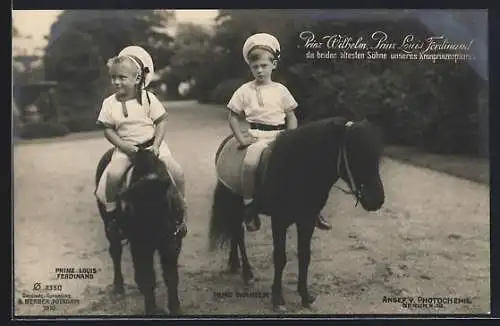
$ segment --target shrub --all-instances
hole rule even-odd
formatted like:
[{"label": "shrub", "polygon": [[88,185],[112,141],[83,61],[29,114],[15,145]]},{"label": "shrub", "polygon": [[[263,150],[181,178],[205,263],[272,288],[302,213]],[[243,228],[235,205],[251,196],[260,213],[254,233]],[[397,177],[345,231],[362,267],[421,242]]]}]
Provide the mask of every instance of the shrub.
[{"label": "shrub", "polygon": [[240,78],[235,78],[233,79],[228,79],[218,84],[212,91],[210,95],[210,99],[212,103],[224,105],[228,103],[231,98],[233,94],[237,89],[239,87],[246,81]]},{"label": "shrub", "polygon": [[393,144],[414,146],[427,151],[441,153],[474,154],[478,152],[479,139],[478,134],[479,126],[477,117],[480,87],[477,77],[468,66],[432,63],[410,62],[385,64],[377,62],[348,63],[338,62],[334,65],[317,67],[306,64],[298,64],[290,68],[289,88],[299,103],[300,116],[304,118],[305,122],[331,116],[341,115],[349,119],[365,117],[379,125],[383,130],[388,143]]},{"label": "shrub", "polygon": [[100,128],[96,123],[97,117],[93,115],[84,115],[82,116],[78,116],[67,118],[67,119],[64,123],[70,132],[78,132],[91,131],[100,129]]},{"label": "shrub", "polygon": [[19,136],[20,138],[29,139],[44,138],[55,137],[63,136],[69,133],[68,128],[63,124],[52,122],[38,122],[36,123],[29,123],[25,124],[20,128],[20,132]]}]

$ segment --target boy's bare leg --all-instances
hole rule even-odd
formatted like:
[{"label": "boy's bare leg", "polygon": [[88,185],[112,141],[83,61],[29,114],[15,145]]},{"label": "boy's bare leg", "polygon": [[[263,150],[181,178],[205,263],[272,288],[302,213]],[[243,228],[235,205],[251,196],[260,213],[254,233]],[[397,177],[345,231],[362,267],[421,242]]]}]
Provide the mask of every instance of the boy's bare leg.
[{"label": "boy's bare leg", "polygon": [[128,157],[123,153],[115,151],[107,169],[106,201],[105,205],[109,221],[107,221],[108,229],[110,232],[120,234],[120,237],[124,238],[124,230],[118,226],[124,221],[118,221],[119,217],[116,202],[119,190],[121,180],[125,172],[131,163]]},{"label": "boy's bare leg", "polygon": [[245,158],[242,167],[242,174],[241,172],[242,183],[243,199],[245,206],[244,220],[247,230],[251,232],[256,231],[260,229],[260,220],[254,204],[253,199],[255,180],[255,173],[260,160],[261,152],[267,147],[267,143],[262,141],[258,141],[248,146]]}]

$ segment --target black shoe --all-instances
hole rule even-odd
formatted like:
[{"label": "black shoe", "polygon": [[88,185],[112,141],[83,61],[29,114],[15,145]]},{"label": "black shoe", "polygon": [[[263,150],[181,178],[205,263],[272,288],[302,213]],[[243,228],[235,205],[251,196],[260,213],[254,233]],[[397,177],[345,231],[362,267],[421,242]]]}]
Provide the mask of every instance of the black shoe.
[{"label": "black shoe", "polygon": [[318,229],[325,230],[330,230],[332,227],[323,217],[321,214],[319,214],[316,219],[316,226]]},{"label": "black shoe", "polygon": [[182,221],[182,222],[179,226],[177,235],[181,237],[181,239],[185,237],[186,236],[188,231],[187,226],[185,222],[186,221]]},{"label": "black shoe", "polygon": [[181,238],[181,239],[185,237],[187,235],[188,231],[186,222],[187,220],[186,216],[187,212],[187,203],[184,197],[183,199],[183,214],[182,219],[179,223],[178,221],[178,231],[177,236],[178,234]]},{"label": "black shoe", "polygon": [[255,206],[253,202],[250,203],[246,205],[245,204],[244,221],[247,231],[252,232],[258,231],[260,228],[260,219],[255,209]]}]

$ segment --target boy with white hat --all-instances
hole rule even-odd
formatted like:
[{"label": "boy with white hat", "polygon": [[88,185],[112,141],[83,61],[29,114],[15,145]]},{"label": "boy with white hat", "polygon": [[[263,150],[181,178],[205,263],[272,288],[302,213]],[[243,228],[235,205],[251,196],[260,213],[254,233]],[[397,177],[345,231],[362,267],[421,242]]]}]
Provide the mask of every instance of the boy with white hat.
[{"label": "boy with white hat", "polygon": [[[154,70],[152,58],[143,48],[136,46],[129,46],[122,50],[117,57],[111,59],[109,63],[109,69],[115,93],[104,100],[96,123],[103,125],[105,137],[115,148],[107,169],[107,184],[97,186],[96,195],[104,202],[107,212],[111,215],[112,227],[116,227],[116,203],[120,182],[131,162],[130,158],[140,147],[151,149],[165,164],[184,199],[185,189],[183,171],[172,155],[168,146],[164,140],[167,113],[163,105],[154,94],[144,89],[151,81]],[[181,229],[181,234],[186,235],[185,217]]]},{"label": "boy with white hat", "polygon": [[[229,110],[229,125],[235,137],[243,147],[248,146],[242,169],[242,175],[243,197],[245,205],[245,224],[248,231],[257,231],[260,227],[258,215],[253,204],[254,175],[262,152],[276,137],[280,132],[286,129],[296,129],[297,121],[294,111],[298,104],[285,86],[280,83],[272,81],[272,72],[276,68],[280,55],[280,45],[278,40],[272,35],[265,33],[259,33],[251,36],[246,40],[243,46],[243,56],[255,79],[240,86],[234,93],[227,106]],[[242,133],[239,122],[242,115],[250,125],[249,136]],[[331,229],[330,225],[318,215],[316,226],[321,229]]]}]

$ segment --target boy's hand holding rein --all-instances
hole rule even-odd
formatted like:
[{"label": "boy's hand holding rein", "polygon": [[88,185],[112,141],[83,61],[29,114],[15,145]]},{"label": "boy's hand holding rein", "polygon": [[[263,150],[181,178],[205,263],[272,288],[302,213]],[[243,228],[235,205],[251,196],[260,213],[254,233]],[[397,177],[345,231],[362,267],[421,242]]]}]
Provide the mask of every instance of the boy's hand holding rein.
[{"label": "boy's hand holding rein", "polygon": [[257,141],[257,139],[249,134],[250,133],[245,133],[241,131],[241,124],[240,124],[243,117],[242,117],[231,111],[229,111],[229,124],[234,136],[236,139],[240,144],[239,149],[243,149],[247,147],[253,143]]},{"label": "boy's hand holding rein", "polygon": [[151,147],[150,151],[151,150],[155,156],[159,156],[159,149],[160,145],[155,144]]},{"label": "boy's hand holding rein", "polygon": [[138,147],[126,142],[122,142],[119,147],[121,151],[128,155],[129,157],[133,157],[136,152],[138,151]]}]

